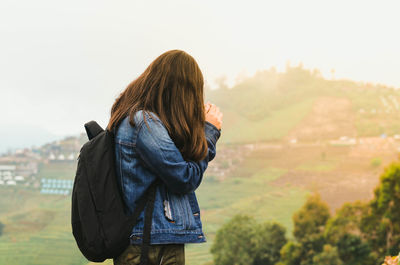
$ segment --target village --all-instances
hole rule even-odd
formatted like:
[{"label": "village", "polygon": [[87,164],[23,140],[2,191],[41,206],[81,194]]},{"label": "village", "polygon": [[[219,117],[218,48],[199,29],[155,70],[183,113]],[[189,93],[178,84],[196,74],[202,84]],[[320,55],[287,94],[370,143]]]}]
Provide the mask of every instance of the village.
[{"label": "village", "polygon": [[[20,149],[0,155],[0,188],[23,188],[36,190],[42,194],[48,194],[69,195],[72,189],[74,174],[71,170],[67,176],[54,172],[43,174],[43,168],[50,168],[55,167],[60,168],[67,167],[71,169],[75,168],[81,146],[87,141],[87,135],[83,133],[78,136],[72,136],[37,147]],[[217,148],[218,156],[210,163],[206,173],[209,178],[219,181],[224,181],[231,171],[235,169],[251,153],[258,150],[285,150],[293,148],[335,146],[351,147],[351,153],[356,156],[384,152],[400,152],[400,134],[388,135],[384,133],[369,137],[357,137],[353,134],[333,137],[321,134],[319,138],[310,138],[310,130],[304,134],[302,130],[295,130],[281,140],[273,141],[262,141],[250,143],[232,144],[219,144]],[[399,102],[392,96],[385,97],[381,96],[380,101],[382,108],[372,109],[358,109],[358,115],[376,115],[380,113],[388,113],[399,110]],[[316,128],[322,128],[321,123],[311,124]]]},{"label": "village", "polygon": [[67,195],[71,193],[73,182],[73,177],[61,179],[55,171],[53,176],[45,176],[41,175],[41,169],[47,167],[55,166],[63,168],[64,166],[75,167],[80,148],[86,135],[82,134],[78,137],[68,137],[62,140],[52,142],[44,145],[38,148],[28,148],[18,149],[12,152],[10,151],[0,156],[0,188],[18,188],[33,189],[43,194],[52,194]]}]

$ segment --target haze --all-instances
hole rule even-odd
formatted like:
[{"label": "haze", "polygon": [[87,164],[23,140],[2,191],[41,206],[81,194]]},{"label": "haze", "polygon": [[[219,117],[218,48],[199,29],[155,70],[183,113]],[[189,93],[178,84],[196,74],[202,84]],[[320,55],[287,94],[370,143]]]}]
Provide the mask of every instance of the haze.
[{"label": "haze", "polygon": [[[232,86],[237,77],[250,76],[258,70],[274,67],[283,72],[287,63],[294,65],[301,63],[307,68],[319,68],[326,78],[331,78],[331,69],[335,69],[335,78],[343,78],[400,87],[399,70],[400,66],[399,7],[397,1],[190,1],[72,1],[64,2],[43,0],[35,1],[4,1],[0,2],[0,65],[1,113],[0,118],[2,142],[0,153],[7,147],[36,144],[49,139],[82,132],[84,123],[93,119],[105,126],[108,120],[110,108],[116,96],[158,55],[170,49],[182,49],[194,56],[202,69],[208,84],[216,88],[216,78],[227,76],[228,84]],[[37,131],[37,135],[49,135],[41,140],[26,137],[30,130]],[[28,132],[14,133],[22,128],[29,128]]]}]

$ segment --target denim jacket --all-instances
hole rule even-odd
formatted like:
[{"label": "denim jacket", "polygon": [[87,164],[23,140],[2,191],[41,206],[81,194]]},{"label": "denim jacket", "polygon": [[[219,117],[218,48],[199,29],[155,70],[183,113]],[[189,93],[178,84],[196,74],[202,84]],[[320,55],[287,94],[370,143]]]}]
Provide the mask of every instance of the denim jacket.
[{"label": "denim jacket", "polygon": [[[216,156],[216,143],[222,131],[206,120],[205,133],[208,145],[208,154],[206,158],[198,162],[192,161],[185,161],[180,152],[172,140],[165,126],[155,113],[138,110],[134,116],[135,126],[129,125],[129,115],[125,117],[116,129],[115,142],[116,165],[118,182],[122,190],[123,198],[127,206],[127,214],[132,214],[138,200],[148,188],[157,178],[161,179],[161,184],[157,186],[151,231],[151,244],[186,243],[196,243],[207,242],[202,230],[202,225],[200,217],[200,209],[196,198],[195,191],[202,181],[203,174],[211,160]],[[141,244],[144,221],[144,210],[139,217],[137,224],[133,227],[130,239],[131,244]],[[143,114],[146,118],[147,125],[144,120]]]}]

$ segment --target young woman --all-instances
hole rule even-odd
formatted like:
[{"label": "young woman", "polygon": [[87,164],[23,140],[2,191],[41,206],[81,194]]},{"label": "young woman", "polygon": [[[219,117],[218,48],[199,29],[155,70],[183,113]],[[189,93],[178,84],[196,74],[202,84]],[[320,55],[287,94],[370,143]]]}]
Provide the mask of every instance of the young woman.
[{"label": "young woman", "polygon": [[[188,54],[180,50],[172,50],[164,53],[154,60],[140,76],[129,84],[116,100],[111,109],[111,116],[107,129],[111,130],[115,129],[115,147],[117,174],[124,200],[128,208],[127,213],[132,214],[139,199],[156,179],[160,183],[156,188],[154,208],[152,216],[149,253],[148,257],[150,264],[176,264],[180,265],[185,263],[184,244],[205,242],[200,215],[200,209],[194,192],[200,184],[208,163],[216,156],[216,144],[221,134],[222,114],[218,107],[208,102],[204,104],[203,88],[204,84],[203,76],[196,61]],[[145,211],[138,217],[138,223],[133,227],[130,239],[131,244],[120,256],[114,259],[114,264],[140,264]]]}]

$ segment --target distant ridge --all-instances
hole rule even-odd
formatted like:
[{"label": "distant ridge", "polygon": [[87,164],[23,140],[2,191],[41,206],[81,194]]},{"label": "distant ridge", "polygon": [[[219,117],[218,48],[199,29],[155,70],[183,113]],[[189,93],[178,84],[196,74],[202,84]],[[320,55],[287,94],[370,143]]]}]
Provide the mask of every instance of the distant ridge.
[{"label": "distant ridge", "polygon": [[37,126],[26,125],[10,124],[3,124],[0,133],[0,154],[4,154],[8,151],[10,151],[21,148],[30,148],[34,146],[38,147],[44,144],[57,140],[65,138],[65,136],[55,135],[44,129]]}]

